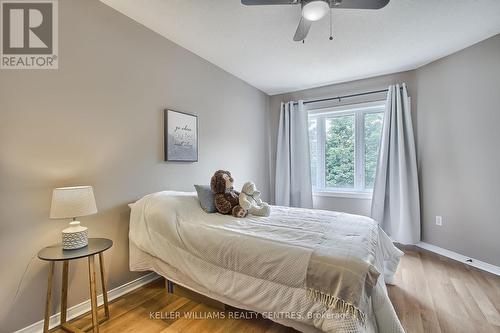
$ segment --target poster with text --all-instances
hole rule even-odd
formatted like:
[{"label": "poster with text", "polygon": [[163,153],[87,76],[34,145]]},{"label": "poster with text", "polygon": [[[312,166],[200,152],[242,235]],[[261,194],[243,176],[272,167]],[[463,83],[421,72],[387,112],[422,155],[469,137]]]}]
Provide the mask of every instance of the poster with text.
[{"label": "poster with text", "polygon": [[196,162],[198,159],[198,140],[197,117],[198,116],[171,110],[165,110],[165,160],[168,161],[191,162]]}]

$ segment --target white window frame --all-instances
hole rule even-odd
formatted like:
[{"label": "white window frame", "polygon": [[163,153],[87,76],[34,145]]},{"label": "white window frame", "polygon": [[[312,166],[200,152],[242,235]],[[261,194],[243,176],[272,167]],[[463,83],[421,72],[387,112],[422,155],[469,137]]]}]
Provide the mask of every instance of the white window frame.
[{"label": "white window frame", "polygon": [[[365,150],[364,115],[372,113],[376,113],[383,112],[385,108],[385,100],[331,107],[308,109],[308,115],[309,119],[316,119],[316,123],[318,163],[316,173],[316,182],[319,186],[313,188],[313,195],[318,196],[328,196],[350,198],[371,199],[373,190],[364,188],[365,184],[365,160],[364,156]],[[355,163],[354,188],[340,188],[326,187],[325,160],[325,142],[326,138],[325,125],[326,119],[343,115],[354,115],[355,119]]]}]

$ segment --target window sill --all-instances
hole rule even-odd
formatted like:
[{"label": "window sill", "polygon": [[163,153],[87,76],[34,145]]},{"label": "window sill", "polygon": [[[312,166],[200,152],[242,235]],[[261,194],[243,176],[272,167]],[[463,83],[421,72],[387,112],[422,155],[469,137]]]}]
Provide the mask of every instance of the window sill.
[{"label": "window sill", "polygon": [[358,199],[371,200],[372,198],[372,192],[368,192],[340,191],[313,191],[313,196],[326,197],[332,197],[347,198]]}]

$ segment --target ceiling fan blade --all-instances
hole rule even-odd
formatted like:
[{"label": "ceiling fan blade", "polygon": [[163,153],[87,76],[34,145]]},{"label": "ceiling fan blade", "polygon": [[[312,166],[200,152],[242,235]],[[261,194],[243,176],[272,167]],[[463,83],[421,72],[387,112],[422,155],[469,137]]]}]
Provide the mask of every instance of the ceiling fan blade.
[{"label": "ceiling fan blade", "polygon": [[294,36],[293,39],[295,41],[301,41],[305,39],[307,35],[312,24],[312,21],[306,20],[305,18],[301,17],[300,21]]},{"label": "ceiling fan blade", "polygon": [[297,0],[241,0],[241,4],[249,6],[250,5],[280,5],[293,4],[297,4],[300,2]]},{"label": "ceiling fan blade", "polygon": [[351,9],[380,9],[384,7],[388,4],[390,0],[333,0],[330,2],[332,8]]}]

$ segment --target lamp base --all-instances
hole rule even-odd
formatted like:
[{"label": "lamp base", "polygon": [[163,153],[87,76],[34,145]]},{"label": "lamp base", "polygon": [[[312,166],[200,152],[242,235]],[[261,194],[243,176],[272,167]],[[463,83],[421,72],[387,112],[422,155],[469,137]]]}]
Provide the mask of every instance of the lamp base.
[{"label": "lamp base", "polygon": [[80,221],[70,221],[70,226],[62,231],[62,244],[63,250],[70,250],[79,249],[84,247],[88,245],[88,228],[80,225]]}]

